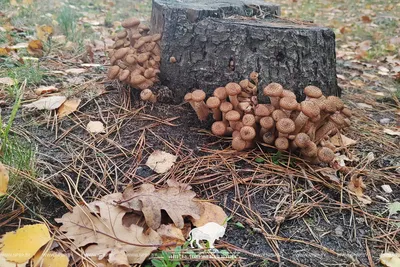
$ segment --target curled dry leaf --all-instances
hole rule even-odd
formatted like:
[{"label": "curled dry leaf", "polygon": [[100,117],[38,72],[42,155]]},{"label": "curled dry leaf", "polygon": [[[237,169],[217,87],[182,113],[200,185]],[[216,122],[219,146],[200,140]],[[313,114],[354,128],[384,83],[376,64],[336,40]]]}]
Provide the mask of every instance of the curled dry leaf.
[{"label": "curled dry leaf", "polygon": [[169,153],[163,151],[157,150],[155,150],[149,157],[146,162],[146,165],[151,169],[158,173],[164,173],[168,171],[173,165],[175,162],[177,158],[177,156],[175,156]]},{"label": "curled dry leaf", "polygon": [[6,194],[8,186],[9,179],[9,175],[7,170],[4,165],[0,162],[0,197]]},{"label": "curled dry leaf", "polygon": [[372,203],[371,197],[364,195],[363,191],[366,189],[366,185],[364,183],[361,177],[352,176],[351,180],[348,185],[348,189],[353,192],[354,192],[358,199],[359,200],[363,203],[365,204],[369,204]]},{"label": "curled dry leaf", "polygon": [[192,188],[189,184],[178,182],[176,179],[172,178],[167,180],[167,185],[170,187],[176,187],[181,189],[182,190],[191,190]]},{"label": "curled dry leaf", "polygon": [[389,129],[384,129],[384,133],[385,133],[392,136],[400,136],[400,131],[396,131]]},{"label": "curled dry leaf", "polygon": [[40,87],[34,90],[34,91],[36,95],[40,95],[50,93],[56,92],[60,91],[54,86],[44,86]]},{"label": "curled dry leaf", "polygon": [[67,256],[61,253],[50,251],[46,252],[45,253],[43,249],[40,249],[35,255],[32,259],[33,263],[34,266],[47,267],[68,267],[68,263],[69,261]]},{"label": "curled dry leaf", "polygon": [[87,126],[86,128],[89,132],[94,133],[105,133],[105,128],[102,122],[98,121],[90,121]]},{"label": "curled dry leaf", "polygon": [[356,144],[357,142],[357,141],[347,137],[345,135],[341,134],[337,134],[330,138],[331,143],[336,146],[339,147],[345,147]]},{"label": "curled dry leaf", "polygon": [[[63,223],[59,230],[65,233],[65,237],[73,240],[74,245],[80,247],[89,246],[85,248],[85,253],[100,260],[107,258],[109,263],[113,266],[129,266],[129,264],[141,264],[148,256],[151,252],[161,245],[162,241],[158,233],[150,228],[145,233],[142,227],[132,224],[128,227],[123,225],[122,220],[128,209],[106,202],[112,202],[102,199],[103,200],[91,202],[88,206],[78,206],[74,207],[72,213],[63,214],[62,218],[55,219],[59,223]],[[113,199],[119,195],[114,194]]]},{"label": "curled dry leaf", "polygon": [[199,204],[193,200],[196,194],[192,191],[189,190],[183,191],[176,187],[163,188],[156,190],[154,186],[150,184],[142,184],[138,190],[134,191],[132,187],[129,187],[123,192],[122,205],[137,211],[142,211],[145,217],[148,226],[153,229],[158,229],[161,224],[162,215],[161,211],[163,210],[168,214],[170,218],[179,229],[184,228],[184,221],[183,216],[190,216],[195,219],[200,219],[201,209]]},{"label": "curled dry leaf", "polygon": [[17,263],[25,263],[36,254],[38,250],[50,240],[50,235],[46,225],[42,224],[26,225],[15,232],[9,232],[4,235],[0,243],[1,251],[0,255],[4,257],[7,261]]},{"label": "curled dry leaf", "polygon": [[400,253],[387,252],[380,255],[380,262],[384,265],[388,267],[396,267],[400,266]]},{"label": "curled dry leaf", "polygon": [[58,111],[58,117],[61,118],[67,116],[72,113],[76,111],[81,101],[81,99],[77,98],[67,99],[59,108]]},{"label": "curled dry leaf", "polygon": [[199,219],[190,219],[194,226],[199,227],[200,227],[210,222],[214,222],[217,223],[221,225],[226,225],[227,221],[227,217],[228,217],[222,208],[214,204],[207,202],[199,202],[199,203],[202,207],[202,212]]},{"label": "curled dry leaf", "polygon": [[179,246],[184,244],[186,240],[183,234],[181,229],[177,228],[174,224],[167,224],[169,225],[162,224],[157,230],[157,232],[161,237],[163,241],[163,244],[169,244],[173,243],[177,244],[174,246]]},{"label": "curled dry leaf", "polygon": [[47,41],[49,36],[53,33],[53,28],[51,26],[45,25],[41,25],[43,26],[36,26],[36,34],[39,40],[46,42]]},{"label": "curled dry leaf", "polygon": [[[9,77],[2,77],[4,78],[0,78],[0,84],[4,84],[10,86],[14,85],[15,83],[13,79]],[[1,56],[1,52],[0,54]]]},{"label": "curled dry leaf", "polygon": [[31,108],[35,108],[39,110],[53,110],[58,108],[66,101],[66,97],[64,96],[50,96],[52,97],[48,97],[42,98],[32,103],[25,105],[24,106],[24,107]]},{"label": "curled dry leaf", "polygon": [[43,54],[43,44],[41,40],[33,40],[28,43],[28,47],[27,50],[31,55],[40,56]]}]

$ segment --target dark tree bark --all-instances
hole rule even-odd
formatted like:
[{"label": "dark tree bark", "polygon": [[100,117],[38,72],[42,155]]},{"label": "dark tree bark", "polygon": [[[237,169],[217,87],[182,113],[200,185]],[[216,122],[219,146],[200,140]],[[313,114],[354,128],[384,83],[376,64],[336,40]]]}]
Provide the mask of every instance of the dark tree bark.
[{"label": "dark tree bark", "polygon": [[[213,1],[209,0],[186,1],[168,0],[153,0],[152,23],[151,27],[153,32],[162,33],[161,48],[162,52],[160,80],[173,91],[177,99],[181,100],[185,93],[194,88],[200,88],[210,93],[214,89],[232,81],[238,82],[247,77],[253,70],[260,73],[260,92],[267,83],[277,82],[296,93],[299,99],[304,99],[302,90],[308,85],[319,86],[326,95],[340,95],[340,89],[337,85],[336,76],[335,47],[335,36],[332,30],[311,24],[297,24],[276,18],[280,13],[279,6],[256,0]],[[170,62],[171,57],[177,58],[175,63]]]}]

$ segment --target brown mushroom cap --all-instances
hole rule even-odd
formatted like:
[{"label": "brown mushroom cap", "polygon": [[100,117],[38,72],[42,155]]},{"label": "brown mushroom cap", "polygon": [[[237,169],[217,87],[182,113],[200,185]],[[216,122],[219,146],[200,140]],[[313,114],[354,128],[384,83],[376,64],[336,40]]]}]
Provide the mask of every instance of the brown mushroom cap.
[{"label": "brown mushroom cap", "polygon": [[143,54],[139,54],[137,57],[137,62],[139,63],[143,63],[149,59],[149,54],[147,53],[141,53]]},{"label": "brown mushroom cap", "polygon": [[110,67],[108,71],[107,76],[109,79],[113,79],[117,77],[119,73],[120,69],[118,66],[114,66]]},{"label": "brown mushroom cap", "polygon": [[278,120],[276,124],[276,129],[281,133],[285,134],[289,134],[295,131],[295,124],[292,119],[287,118],[283,118],[279,120]]},{"label": "brown mushroom cap", "polygon": [[289,147],[289,140],[285,137],[278,137],[275,141],[275,147],[279,150],[287,150]]},{"label": "brown mushroom cap", "polygon": [[344,118],[341,114],[335,113],[336,114],[332,114],[330,117],[330,118],[333,122],[339,126],[343,125],[344,123]]},{"label": "brown mushroom cap", "polygon": [[197,102],[202,101],[206,98],[206,94],[203,90],[197,89],[192,92],[192,97],[193,101]]},{"label": "brown mushroom cap", "polygon": [[249,141],[253,140],[256,136],[256,132],[254,128],[250,126],[243,126],[240,130],[240,134],[242,139],[246,141]]},{"label": "brown mushroom cap", "polygon": [[221,121],[217,121],[213,123],[211,127],[211,130],[214,135],[221,136],[225,135],[226,131],[227,131],[227,127],[225,123]]},{"label": "brown mushroom cap", "polygon": [[135,18],[129,18],[125,20],[121,23],[121,25],[122,27],[127,28],[131,28],[140,24],[140,20],[139,20]]},{"label": "brown mushroom cap", "polygon": [[222,102],[220,106],[220,111],[224,113],[228,112],[233,109],[233,105],[229,102]]},{"label": "brown mushroom cap", "polygon": [[307,100],[301,102],[301,109],[302,113],[304,113],[307,117],[312,118],[316,117],[320,114],[320,110],[317,104],[316,104],[312,101],[307,101]]},{"label": "brown mushroom cap", "polygon": [[119,40],[120,39],[126,38],[127,34],[127,31],[123,30],[125,31],[121,31],[116,34],[116,36]]},{"label": "brown mushroom cap", "polygon": [[335,96],[328,96],[327,99],[329,101],[331,101],[335,103],[337,110],[340,110],[344,108],[344,104],[342,100],[339,98]]},{"label": "brown mushroom cap", "polygon": [[241,117],[239,112],[235,110],[231,110],[229,111],[225,114],[225,116],[226,120],[231,121],[236,121],[240,120],[240,116]]},{"label": "brown mushroom cap", "polygon": [[155,70],[153,68],[149,68],[145,70],[144,75],[145,78],[149,79],[155,76]]},{"label": "brown mushroom cap", "polygon": [[117,50],[116,50],[114,54],[113,53],[113,57],[115,57],[118,61],[118,59],[122,59],[129,51],[129,48],[121,48]]},{"label": "brown mushroom cap", "polygon": [[237,136],[233,138],[232,143],[232,148],[238,151],[241,151],[245,149],[247,144],[246,145],[246,141],[245,141],[239,136]]},{"label": "brown mushroom cap", "polygon": [[265,96],[278,97],[282,94],[283,88],[279,83],[270,83],[263,89],[263,93]]},{"label": "brown mushroom cap", "polygon": [[251,126],[255,125],[256,121],[255,116],[252,114],[245,114],[242,119],[242,122],[244,126]]},{"label": "brown mushroom cap", "polygon": [[232,82],[228,83],[225,87],[226,91],[229,96],[233,96],[237,95],[241,92],[241,88],[239,84]]},{"label": "brown mushroom cap", "polygon": [[218,98],[222,101],[225,101],[228,96],[226,92],[226,91],[225,87],[219,87],[214,90],[213,95]]},{"label": "brown mushroom cap", "polygon": [[268,130],[272,128],[273,127],[275,123],[272,117],[263,117],[262,119],[261,117],[259,124],[260,122],[261,127]]},{"label": "brown mushroom cap", "polygon": [[206,105],[211,109],[218,108],[221,102],[219,98],[215,97],[209,97],[206,102]]},{"label": "brown mushroom cap", "polygon": [[317,154],[318,150],[316,144],[313,142],[309,142],[307,146],[301,150],[301,153],[308,157],[315,157]]},{"label": "brown mushroom cap", "polygon": [[171,56],[169,60],[171,64],[172,63],[176,63],[177,60],[176,59],[174,56]]},{"label": "brown mushroom cap", "polygon": [[192,93],[188,92],[190,93],[185,94],[184,99],[185,102],[188,102],[192,101]]},{"label": "brown mushroom cap", "polygon": [[276,121],[278,121],[284,118],[287,118],[288,117],[286,113],[283,111],[279,109],[277,109],[273,111],[272,114],[272,118]]},{"label": "brown mushroom cap", "polygon": [[265,116],[269,116],[271,114],[270,111],[270,110],[266,104],[259,104],[254,107],[254,114],[257,116],[263,117]]},{"label": "brown mushroom cap", "polygon": [[252,72],[251,72],[249,76],[251,80],[255,80],[259,77],[259,73],[258,73],[254,71]]},{"label": "brown mushroom cap", "polygon": [[300,148],[305,148],[308,144],[310,141],[310,136],[305,133],[298,133],[295,138],[294,141],[295,145]]},{"label": "brown mushroom cap", "polygon": [[131,75],[131,78],[130,83],[133,85],[137,85],[142,83],[146,81],[147,80],[144,76],[137,74],[135,75]]},{"label": "brown mushroom cap", "polygon": [[136,62],[136,58],[134,54],[128,54],[125,58],[125,62],[129,64],[130,65],[134,65]]},{"label": "brown mushroom cap", "polygon": [[293,110],[297,109],[298,105],[299,105],[296,99],[297,98],[289,97],[291,96],[287,96],[282,98],[281,97],[279,104],[282,109],[289,110]]},{"label": "brown mushroom cap", "polygon": [[296,96],[292,91],[284,89],[281,94],[280,97],[291,97],[296,99]]},{"label": "brown mushroom cap", "polygon": [[332,161],[335,157],[335,155],[333,151],[327,147],[323,147],[319,149],[318,150],[318,159],[323,162],[328,163],[332,162]]},{"label": "brown mushroom cap", "polygon": [[318,98],[322,96],[322,92],[321,89],[315,86],[310,85],[310,86],[305,87],[304,92],[309,98]]},{"label": "brown mushroom cap", "polygon": [[349,108],[345,107],[340,111],[348,118],[350,118],[352,116],[352,112]]},{"label": "brown mushroom cap", "polygon": [[264,134],[263,134],[262,138],[264,143],[271,145],[273,144],[275,140],[275,136],[273,132],[268,132]]},{"label": "brown mushroom cap", "polygon": [[129,75],[130,75],[130,71],[126,69],[124,70],[122,70],[119,75],[119,80],[122,81],[126,81],[124,80],[128,79]]},{"label": "brown mushroom cap", "polygon": [[242,79],[239,83],[239,84],[243,90],[246,90],[249,86],[249,82],[250,84],[249,80],[245,79],[243,81]]},{"label": "brown mushroom cap", "polygon": [[149,89],[145,89],[141,91],[140,96],[142,100],[146,101],[150,100],[150,97],[151,99],[153,95],[154,96],[153,92]]}]

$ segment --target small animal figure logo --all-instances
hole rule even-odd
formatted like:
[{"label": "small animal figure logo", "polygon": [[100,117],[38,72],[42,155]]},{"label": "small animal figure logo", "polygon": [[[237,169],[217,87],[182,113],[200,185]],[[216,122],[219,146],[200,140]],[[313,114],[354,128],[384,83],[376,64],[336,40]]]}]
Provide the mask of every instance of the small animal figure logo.
[{"label": "small animal figure logo", "polygon": [[219,240],[219,238],[223,237],[225,233],[225,227],[222,226],[217,223],[213,222],[210,222],[202,226],[192,229],[189,234],[190,245],[193,249],[193,242],[195,241],[197,245],[198,248],[204,248],[200,245],[199,241],[202,240],[207,240],[211,249],[214,248],[214,244],[215,240]]}]

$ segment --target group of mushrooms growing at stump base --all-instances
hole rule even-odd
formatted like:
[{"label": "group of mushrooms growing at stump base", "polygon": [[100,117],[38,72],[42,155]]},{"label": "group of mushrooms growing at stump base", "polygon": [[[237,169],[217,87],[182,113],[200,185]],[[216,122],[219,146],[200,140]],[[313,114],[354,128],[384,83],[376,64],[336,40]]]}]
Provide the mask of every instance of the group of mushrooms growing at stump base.
[{"label": "group of mushrooms growing at stump base", "polygon": [[262,94],[270,99],[270,104],[259,104],[257,96],[258,88],[258,73],[252,72],[249,79],[244,79],[238,83],[230,82],[223,87],[219,87],[214,90],[213,95],[206,99],[206,93],[202,90],[198,89],[186,94],[184,98],[192,107],[200,120],[205,121],[211,112],[215,121],[211,127],[212,133],[218,136],[232,136],[232,148],[239,151],[254,147],[256,142],[274,146],[279,150],[298,152],[304,159],[314,163],[322,162],[331,163],[335,156],[335,146],[329,141],[330,137],[336,134],[342,129],[350,126],[351,111],[345,106],[341,99],[335,96],[324,96],[319,88],[315,86],[307,86],[304,90],[307,99],[299,103],[296,99],[296,95],[292,91],[285,89],[279,83],[271,83],[264,87]]},{"label": "group of mushrooms growing at stump base", "polygon": [[160,65],[160,60],[161,52],[159,42],[161,38],[161,34],[149,34],[150,29],[135,18],[131,18],[124,20],[121,25],[125,29],[117,33],[114,38],[115,42],[109,54],[111,66],[108,71],[107,75],[109,79],[116,79],[137,89],[141,90],[141,98],[146,101],[156,102],[156,97],[150,89],[158,80],[158,76]]}]

